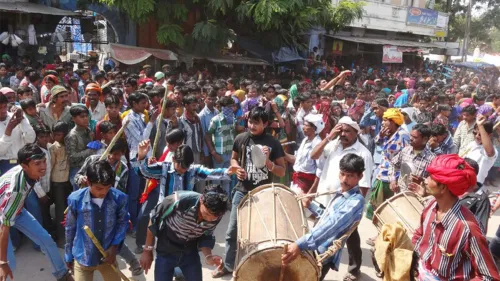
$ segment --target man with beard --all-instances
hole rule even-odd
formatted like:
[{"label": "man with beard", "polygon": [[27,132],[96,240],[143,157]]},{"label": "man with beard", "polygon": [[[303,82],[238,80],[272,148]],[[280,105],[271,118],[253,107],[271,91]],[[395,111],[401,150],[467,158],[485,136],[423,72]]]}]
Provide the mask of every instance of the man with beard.
[{"label": "man with beard", "polygon": [[15,258],[12,243],[9,236],[9,231],[11,227],[18,229],[26,235],[33,241],[40,246],[42,251],[49,259],[52,264],[53,269],[52,273],[58,281],[72,281],[74,280],[69,273],[67,268],[60,255],[56,244],[48,233],[40,224],[24,207],[25,200],[31,191],[40,192],[41,188],[39,179],[45,175],[46,171],[46,154],[35,144],[27,144],[18,151],[17,156],[19,165],[4,173],[0,178],[0,269],[0,280],[4,281],[8,278],[13,279],[13,272],[16,266]]},{"label": "man with beard", "polygon": [[[358,136],[360,129],[358,124],[349,117],[345,116],[340,119],[338,123],[324,140],[323,140],[311,151],[311,159],[318,159],[324,163],[319,175],[320,179],[317,186],[318,192],[338,191],[343,188],[342,184],[339,178],[342,168],[339,166],[342,158],[349,154],[355,154],[361,159],[365,169],[361,173],[362,177],[359,178],[357,185],[360,193],[365,197],[371,185],[371,178],[374,164],[372,155],[364,145],[359,141]],[[344,279],[355,280],[359,277],[362,258],[362,253],[360,245],[360,238],[357,228],[347,240],[347,246],[349,257],[349,265],[348,272]],[[325,206],[334,198],[335,194],[330,194],[317,197],[316,200]],[[309,192],[314,193],[314,189]]]},{"label": "man with beard", "polygon": [[406,183],[407,179],[400,176],[401,165],[404,163],[410,164],[414,167],[409,176],[411,180],[419,183],[423,181],[427,176],[426,168],[435,157],[436,156],[426,145],[431,135],[431,130],[429,126],[422,124],[416,124],[410,132],[410,146],[405,147],[391,160],[389,168],[390,182],[390,187],[392,191],[396,193],[399,192],[402,186],[405,192],[407,188]]},{"label": "man with beard", "polygon": [[437,156],[426,169],[430,176],[426,179],[426,192],[434,197],[423,210],[420,227],[416,230],[412,239],[415,246],[415,251],[419,257],[418,264],[419,280],[500,280],[499,274],[491,254],[488,249],[488,242],[477,220],[471,212],[459,202],[459,197],[476,183],[475,171],[466,161],[455,154]]},{"label": "man with beard", "polygon": [[51,94],[50,101],[45,107],[40,109],[40,117],[45,125],[52,130],[54,124],[60,121],[65,123],[70,124],[71,120],[71,115],[69,111],[71,103],[70,103],[68,90],[62,86],[56,85],[51,90]]}]

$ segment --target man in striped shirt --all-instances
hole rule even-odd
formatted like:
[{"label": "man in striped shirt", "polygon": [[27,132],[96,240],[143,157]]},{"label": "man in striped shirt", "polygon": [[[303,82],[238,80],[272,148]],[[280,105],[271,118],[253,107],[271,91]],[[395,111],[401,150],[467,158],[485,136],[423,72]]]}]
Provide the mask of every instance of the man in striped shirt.
[{"label": "man in striped shirt", "polygon": [[190,191],[179,191],[165,198],[151,213],[151,219],[143,254],[141,258],[141,266],[145,269],[146,275],[153,261],[153,251],[156,237],[157,239],[155,269],[154,276],[156,281],[172,281],[175,267],[179,266],[188,281],[202,281],[202,268],[199,251],[203,253],[206,263],[211,266],[222,266],[222,257],[212,255],[212,250],[215,244],[215,239],[213,232],[223,216],[227,209],[228,197],[219,190],[207,190],[202,194]]},{"label": "man in striped shirt", "polygon": [[46,174],[46,154],[35,144],[27,144],[18,151],[17,158],[20,165],[16,166],[0,177],[0,280],[13,279],[13,272],[16,266],[14,253],[12,244],[9,237],[9,231],[11,227],[18,229],[34,242],[39,245],[44,254],[47,256],[52,264],[53,270],[52,274],[56,277],[58,281],[74,281],[66,268],[55,243],[47,232],[40,224],[24,207],[25,200],[29,193],[33,190],[37,193],[42,189],[38,180]]},{"label": "man in striped shirt", "polygon": [[476,183],[476,175],[474,169],[463,159],[456,155],[440,155],[435,158],[426,169],[430,175],[426,180],[426,192],[434,197],[424,210],[421,217],[421,226],[415,231],[413,239],[415,250],[419,257],[418,268],[420,281],[439,280],[500,280],[499,274],[489,249],[487,240],[476,218],[467,208],[462,206],[458,198]]}]

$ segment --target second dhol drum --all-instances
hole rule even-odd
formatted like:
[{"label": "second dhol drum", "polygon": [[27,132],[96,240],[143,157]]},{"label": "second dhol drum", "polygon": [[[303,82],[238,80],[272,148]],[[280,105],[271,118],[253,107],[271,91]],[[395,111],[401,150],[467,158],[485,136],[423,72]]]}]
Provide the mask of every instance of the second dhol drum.
[{"label": "second dhol drum", "polygon": [[[283,252],[284,245],[292,243],[302,236],[308,231],[306,219],[303,210],[294,193],[285,186],[280,184],[268,184],[259,187],[252,191],[242,200],[238,208],[238,245],[236,261],[237,266],[234,275],[235,281],[258,281],[279,280],[281,271],[281,256]],[[283,280],[290,281],[319,281],[320,270],[316,264],[316,261],[312,252],[304,252],[283,270]]]}]

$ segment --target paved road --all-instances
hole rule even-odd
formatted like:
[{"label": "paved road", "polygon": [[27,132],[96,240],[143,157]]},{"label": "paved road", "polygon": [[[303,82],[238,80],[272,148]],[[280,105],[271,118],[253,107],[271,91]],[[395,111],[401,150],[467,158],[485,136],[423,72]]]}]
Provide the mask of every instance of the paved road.
[{"label": "paved road", "polygon": [[[54,279],[50,273],[52,268],[43,254],[33,250],[30,243],[24,243],[22,247],[18,250],[16,255],[18,267],[14,273],[14,280],[23,281],[53,281]],[[365,244],[366,239],[375,235],[376,229],[369,220],[364,217],[360,224],[359,229],[363,253],[363,262],[361,270],[362,274],[360,281],[380,280],[375,274],[371,260],[369,246]],[[224,252],[224,240],[226,228],[228,220],[228,215],[226,215],[219,225],[216,230],[217,243],[214,250],[214,254],[223,256]],[[346,249],[344,247],[343,251],[341,264],[339,272],[330,271],[325,280],[332,281],[342,280],[342,278],[346,272],[348,262]],[[494,236],[500,221],[500,211],[489,220],[488,237],[490,239]],[[130,280],[145,281],[154,281],[154,276],[152,271],[145,275]],[[205,265],[203,268],[204,281],[212,280],[210,273],[212,269]],[[119,259],[119,265],[122,270],[127,276],[131,276],[125,263]],[[95,273],[95,281],[103,281],[99,273]],[[127,236],[127,244],[134,245],[134,240]],[[219,280],[231,280],[231,277],[226,277]]]}]

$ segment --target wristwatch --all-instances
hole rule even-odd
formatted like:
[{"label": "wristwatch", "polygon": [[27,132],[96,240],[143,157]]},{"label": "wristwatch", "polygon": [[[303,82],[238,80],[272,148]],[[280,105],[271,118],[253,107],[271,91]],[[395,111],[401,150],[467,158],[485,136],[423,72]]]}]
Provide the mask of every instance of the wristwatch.
[{"label": "wristwatch", "polygon": [[143,245],[143,250],[146,251],[150,251],[154,250],[154,246],[149,246]]}]

